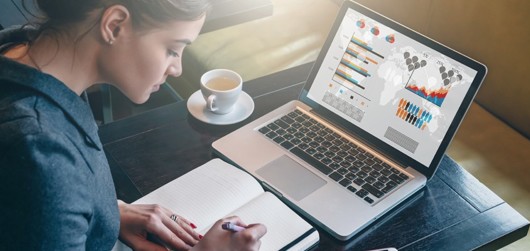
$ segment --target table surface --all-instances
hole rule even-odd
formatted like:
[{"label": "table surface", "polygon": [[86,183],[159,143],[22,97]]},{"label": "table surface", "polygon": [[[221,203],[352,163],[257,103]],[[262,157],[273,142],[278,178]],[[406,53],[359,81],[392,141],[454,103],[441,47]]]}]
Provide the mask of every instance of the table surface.
[{"label": "table surface", "polygon": [[[131,117],[104,125],[100,129],[100,134],[110,165],[118,197],[127,202],[131,202],[216,157],[211,146],[212,142],[254,119],[259,117],[288,101],[297,98],[312,67],[310,63],[284,71],[246,82],[243,88],[255,101],[255,109],[251,117],[235,125],[221,126],[208,125],[193,118],[187,111],[185,101],[174,103]],[[473,249],[490,250],[497,249],[525,236],[529,228],[529,222],[511,207],[446,155],[434,176],[420,192],[347,242],[337,241],[319,228],[320,242],[316,250],[367,250],[386,247],[395,247],[400,250],[469,250]]]}]

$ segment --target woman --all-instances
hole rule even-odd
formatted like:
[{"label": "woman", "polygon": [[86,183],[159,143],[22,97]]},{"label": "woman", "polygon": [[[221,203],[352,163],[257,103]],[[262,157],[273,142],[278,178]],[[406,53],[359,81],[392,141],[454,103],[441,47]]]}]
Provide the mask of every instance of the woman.
[{"label": "woman", "polygon": [[[196,226],[188,220],[165,208],[155,205],[131,205],[117,201],[109,168],[97,132],[97,128],[87,102],[81,97],[86,89],[97,83],[111,83],[135,103],[143,103],[156,91],[169,75],[179,76],[182,70],[181,57],[183,49],[196,38],[203,24],[209,4],[207,0],[35,0],[36,4],[46,19],[36,29],[28,28],[4,31],[0,36],[0,131],[0,250],[110,250],[118,238],[136,250],[194,249],[199,250],[251,250],[259,248],[259,239],[267,232],[263,224],[245,225],[237,216],[219,220],[203,238],[193,230]],[[248,227],[244,231],[233,233],[221,230],[222,221],[229,221]]]}]

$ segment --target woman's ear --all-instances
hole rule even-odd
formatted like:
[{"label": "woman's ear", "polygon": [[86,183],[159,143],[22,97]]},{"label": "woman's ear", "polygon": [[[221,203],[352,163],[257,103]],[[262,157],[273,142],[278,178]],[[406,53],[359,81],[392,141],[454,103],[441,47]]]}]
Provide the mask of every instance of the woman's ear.
[{"label": "woman's ear", "polygon": [[124,6],[120,5],[114,5],[107,8],[103,13],[101,18],[100,31],[103,42],[111,45],[120,38],[122,37],[125,32],[130,31],[131,26],[131,19],[129,11]]}]

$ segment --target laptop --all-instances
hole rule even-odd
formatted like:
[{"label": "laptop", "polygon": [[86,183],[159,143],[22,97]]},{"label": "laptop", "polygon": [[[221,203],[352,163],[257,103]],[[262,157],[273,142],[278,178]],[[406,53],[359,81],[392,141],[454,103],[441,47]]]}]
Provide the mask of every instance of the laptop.
[{"label": "laptop", "polygon": [[359,4],[345,1],[298,99],[287,103],[214,142],[212,147],[218,155],[248,172],[295,210],[339,240],[347,240],[421,189],[434,174],[447,148],[485,76],[487,71],[484,65]]}]

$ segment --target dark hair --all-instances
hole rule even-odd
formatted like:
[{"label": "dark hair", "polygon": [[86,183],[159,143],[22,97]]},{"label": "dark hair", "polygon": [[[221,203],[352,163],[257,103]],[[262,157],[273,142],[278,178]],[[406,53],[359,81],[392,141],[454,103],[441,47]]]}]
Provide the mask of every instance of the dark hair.
[{"label": "dark hair", "polygon": [[[189,21],[198,19],[208,11],[210,7],[210,0],[79,0],[32,0],[40,13],[33,15],[38,18],[36,25],[41,33],[45,30],[59,28],[69,24],[77,23],[85,20],[92,11],[105,8],[114,5],[123,5],[129,10],[133,24],[135,28],[143,28],[154,27],[174,20]],[[26,0],[22,0],[24,8],[28,11]]]}]

